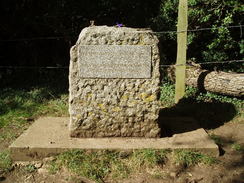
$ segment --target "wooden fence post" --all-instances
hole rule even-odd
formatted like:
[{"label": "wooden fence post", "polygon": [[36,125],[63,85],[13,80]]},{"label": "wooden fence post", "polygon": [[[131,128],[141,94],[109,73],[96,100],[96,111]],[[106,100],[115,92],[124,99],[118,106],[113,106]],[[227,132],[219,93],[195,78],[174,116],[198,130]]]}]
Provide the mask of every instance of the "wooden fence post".
[{"label": "wooden fence post", "polygon": [[183,98],[183,97],[185,93],[185,84],[186,62],[187,42],[187,26],[188,22],[187,18],[188,6],[188,0],[179,0],[178,18],[177,33],[177,57],[175,73],[176,78],[175,91],[175,103],[178,103],[181,98]]}]

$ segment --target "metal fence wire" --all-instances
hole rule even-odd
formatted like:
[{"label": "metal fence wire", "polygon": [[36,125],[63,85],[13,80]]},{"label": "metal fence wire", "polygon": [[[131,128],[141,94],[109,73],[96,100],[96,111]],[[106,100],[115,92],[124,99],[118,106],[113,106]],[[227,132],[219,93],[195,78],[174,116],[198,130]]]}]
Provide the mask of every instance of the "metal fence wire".
[{"label": "metal fence wire", "polygon": [[[158,36],[162,35],[163,34],[177,33],[188,32],[210,31],[220,29],[234,29],[239,28],[240,30],[240,39],[242,36],[243,32],[242,28],[244,28],[244,25],[240,24],[238,25],[225,26],[213,27],[209,27],[193,29],[179,31],[173,30],[165,31],[153,32],[148,30],[138,31],[135,33],[140,33],[149,32]],[[57,40],[69,38],[74,38],[74,36],[53,36],[49,37],[39,37],[11,39],[5,40],[0,40],[0,42],[14,42],[42,40]],[[61,66],[63,67],[57,66],[58,67],[52,66],[41,67],[25,66],[0,66],[0,69],[67,69],[70,67],[66,66]],[[220,64],[224,64],[239,63],[244,63],[244,60],[240,60],[227,60],[226,61],[220,60],[222,61],[205,62],[197,63],[199,65]],[[165,64],[166,65],[160,65],[161,68],[165,67],[180,66],[186,65],[191,66],[193,66],[189,63],[185,64],[173,64],[169,65]]]}]

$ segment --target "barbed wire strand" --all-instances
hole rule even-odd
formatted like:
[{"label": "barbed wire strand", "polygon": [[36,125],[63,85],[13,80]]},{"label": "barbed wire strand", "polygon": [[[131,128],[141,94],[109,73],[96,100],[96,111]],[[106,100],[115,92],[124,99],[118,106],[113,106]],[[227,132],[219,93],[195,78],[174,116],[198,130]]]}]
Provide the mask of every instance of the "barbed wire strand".
[{"label": "barbed wire strand", "polygon": [[[214,30],[222,28],[230,29],[235,28],[240,28],[241,35],[242,37],[242,29],[244,26],[244,25],[239,24],[241,25],[226,26],[212,27],[201,28],[193,29],[178,31],[177,30],[165,31],[153,32],[149,30],[145,31],[128,32],[131,33],[152,33],[157,35],[158,34],[164,34],[175,33],[192,32],[205,31]],[[11,42],[26,41],[43,40],[55,40],[67,38],[75,38],[75,36],[54,36],[50,37],[37,37],[27,38],[23,38],[4,40],[0,40],[0,42]]]},{"label": "barbed wire strand", "polygon": [[0,42],[13,42],[24,41],[22,42],[26,41],[41,40],[57,40],[67,38],[71,38],[71,36],[55,36],[51,37],[40,37],[26,38],[13,39],[5,40],[0,40]]},{"label": "barbed wire strand", "polygon": [[26,66],[0,66],[0,69],[67,69],[70,67],[66,66],[60,66],[62,67],[58,66],[56,67],[54,66],[40,67]]},{"label": "barbed wire strand", "polygon": [[[217,64],[223,64],[238,63],[244,63],[244,60],[230,60],[226,61],[216,61],[210,62],[194,63],[194,64],[198,65],[202,65]],[[187,64],[175,64],[171,65],[173,64],[169,65],[160,65],[160,67],[165,67],[180,66],[194,66],[194,65],[190,63],[185,63]]]},{"label": "barbed wire strand", "polygon": [[242,38],[243,31],[242,30],[242,26],[240,26],[240,38]]},{"label": "barbed wire strand", "polygon": [[[0,69],[67,69],[70,67],[68,66],[56,66],[58,67],[53,66],[41,67],[25,66],[0,66]],[[194,63],[194,64],[198,65],[215,64],[222,64],[239,63],[244,63],[244,60],[229,60],[227,61],[220,61],[210,62]],[[176,64],[164,65],[160,65],[160,67],[164,67],[181,66],[194,66],[194,65],[190,63],[185,63],[187,64]]]},{"label": "barbed wire strand", "polygon": [[[222,28],[230,29],[233,28],[238,28],[242,29],[243,26],[244,28],[244,25],[236,25],[232,26],[224,26],[214,27],[210,28],[210,27],[203,28],[191,29],[179,31],[176,30],[172,31],[165,31],[153,32],[151,33],[157,34],[161,34],[176,33],[191,32],[206,31],[212,30],[216,30]],[[140,32],[151,32],[149,31],[137,31]]]}]

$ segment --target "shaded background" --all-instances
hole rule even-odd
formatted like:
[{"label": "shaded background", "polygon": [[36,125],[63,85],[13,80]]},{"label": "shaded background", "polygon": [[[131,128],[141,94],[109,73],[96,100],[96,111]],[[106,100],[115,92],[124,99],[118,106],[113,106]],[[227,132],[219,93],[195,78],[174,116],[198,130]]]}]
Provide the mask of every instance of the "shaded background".
[{"label": "shaded background", "polygon": [[[44,0],[40,1],[32,0],[1,0],[0,5],[0,66],[32,66],[36,67],[45,66],[69,66],[69,49],[76,41],[81,30],[90,24],[90,20],[95,20],[95,25],[105,25],[114,26],[117,22],[129,27],[149,27],[156,31],[163,31],[176,30],[178,1],[176,0],[143,0],[55,0],[50,1]],[[188,34],[188,58],[197,62],[222,61],[226,60],[243,59],[244,47],[244,43],[242,30],[239,27],[230,29],[222,28],[206,31],[192,32]],[[209,0],[189,0],[189,29],[195,29],[203,27],[210,27],[215,28],[221,26],[239,25],[243,23],[243,5],[240,0],[213,1]],[[162,50],[161,60],[163,64],[173,64],[176,59],[176,32],[171,33],[158,34]],[[243,63],[234,63],[232,64],[218,64],[217,67],[222,70],[243,72]],[[12,69],[8,70],[1,68],[0,70],[1,78],[6,78],[22,71],[17,71]],[[41,72],[42,74],[49,71],[41,71],[36,68],[36,71],[30,70],[24,71],[29,77]],[[217,66],[214,64],[207,67],[209,70]],[[17,79],[20,76],[16,75]]]},{"label": "shaded background", "polygon": [[1,32],[0,36],[0,40],[13,40],[11,41],[0,42],[1,52],[1,65],[30,66],[67,66],[69,63],[69,49],[76,41],[81,30],[85,27],[90,25],[90,20],[95,20],[96,25],[116,25],[116,22],[122,22],[131,27],[148,27],[150,24],[150,18],[155,17],[157,14],[159,8],[160,2],[159,0],[151,1],[138,1],[124,0],[119,2],[110,0],[106,1],[96,0],[54,0],[50,1],[20,0],[16,1],[10,0],[1,1],[1,23],[0,28]]}]

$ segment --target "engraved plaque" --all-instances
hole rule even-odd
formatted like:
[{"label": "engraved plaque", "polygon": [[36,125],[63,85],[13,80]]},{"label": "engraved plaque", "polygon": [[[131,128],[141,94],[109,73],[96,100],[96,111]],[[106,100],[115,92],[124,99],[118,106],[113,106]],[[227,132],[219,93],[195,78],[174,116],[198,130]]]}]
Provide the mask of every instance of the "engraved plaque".
[{"label": "engraved plaque", "polygon": [[80,47],[78,57],[80,77],[85,78],[151,78],[151,46],[125,45],[85,45]]}]

